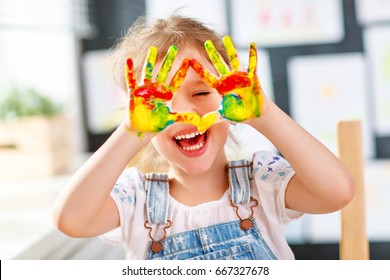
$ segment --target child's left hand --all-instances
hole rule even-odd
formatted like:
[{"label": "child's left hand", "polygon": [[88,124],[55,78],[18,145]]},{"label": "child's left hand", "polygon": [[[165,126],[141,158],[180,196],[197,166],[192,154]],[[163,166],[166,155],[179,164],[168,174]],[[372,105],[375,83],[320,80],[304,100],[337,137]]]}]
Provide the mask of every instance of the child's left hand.
[{"label": "child's left hand", "polygon": [[234,122],[242,122],[252,118],[257,118],[262,114],[264,98],[260,83],[256,74],[257,62],[257,52],[255,43],[250,43],[249,56],[249,63],[247,71],[240,70],[241,66],[237,56],[236,50],[229,36],[224,36],[223,42],[230,61],[232,70],[231,71],[210,40],[205,42],[205,48],[212,62],[219,74],[219,77],[214,76],[199,63],[195,60],[191,60],[191,65],[194,69],[208,85],[216,89],[223,97],[222,106],[218,111],[222,117]]}]

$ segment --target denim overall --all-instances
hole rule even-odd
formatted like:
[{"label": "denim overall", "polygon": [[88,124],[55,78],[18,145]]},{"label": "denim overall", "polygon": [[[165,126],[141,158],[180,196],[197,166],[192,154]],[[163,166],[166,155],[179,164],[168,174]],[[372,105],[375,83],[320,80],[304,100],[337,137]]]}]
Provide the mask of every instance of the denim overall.
[{"label": "denim overall", "polygon": [[[166,229],[169,228],[172,222],[167,220],[168,210],[169,181],[167,174],[150,173],[145,175],[145,188],[147,192],[147,199],[146,204],[148,220],[145,222],[144,226],[149,229],[149,236],[151,240],[147,248],[146,259],[173,260],[181,260],[185,259],[196,260],[268,260],[276,258],[264,240],[253,218],[253,207],[257,205],[257,201],[255,199],[256,205],[251,206],[252,215],[246,219],[242,219],[238,213],[238,204],[244,207],[243,203],[247,205],[253,201],[250,196],[250,187],[251,163],[245,160],[229,162],[229,185],[231,196],[231,205],[235,208],[239,220],[235,221],[217,224],[201,228],[194,229],[174,234],[166,237]],[[152,226],[157,224],[166,225],[163,229],[164,233],[164,238],[156,241],[152,236]]]}]

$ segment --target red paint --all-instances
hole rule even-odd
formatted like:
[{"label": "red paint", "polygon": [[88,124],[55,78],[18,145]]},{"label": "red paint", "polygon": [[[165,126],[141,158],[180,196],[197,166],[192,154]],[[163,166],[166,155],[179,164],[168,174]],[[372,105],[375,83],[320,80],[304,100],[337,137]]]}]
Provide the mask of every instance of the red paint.
[{"label": "red paint", "polygon": [[199,74],[199,76],[203,79],[205,75],[205,72],[203,67],[197,60],[193,59],[192,59],[190,63],[191,67],[193,68],[195,72]]},{"label": "red paint", "polygon": [[171,81],[170,86],[174,92],[175,91],[179,88],[180,85],[183,81],[186,75],[190,65],[190,59],[186,58],[185,58],[182,63],[179,69],[175,74]]},{"label": "red paint", "polygon": [[246,73],[236,73],[238,74],[233,74],[226,77],[222,78],[216,88],[219,93],[224,93],[232,91],[235,89],[248,87],[252,85],[251,80],[247,75]]},{"label": "red paint", "polygon": [[133,112],[135,108],[135,105],[133,100],[131,98],[129,105],[130,112]]},{"label": "red paint", "polygon": [[[140,106],[139,103],[135,102],[134,98],[133,100],[132,98],[130,101],[130,107],[129,107],[131,112],[133,112],[137,106]],[[145,101],[147,100],[143,100],[142,104],[148,107],[149,110],[153,110],[155,106],[154,105],[147,102]]]},{"label": "red paint", "polygon": [[136,85],[135,76],[134,71],[133,62],[131,58],[130,58],[128,59],[127,60],[127,68],[128,70],[127,75],[126,79],[127,78],[128,85],[130,89],[134,89]]},{"label": "red paint", "polygon": [[142,86],[134,90],[133,95],[137,97],[142,97],[147,101],[151,100],[149,99],[154,99],[171,100],[173,96],[173,93],[164,86],[161,85],[156,83],[149,83],[146,81],[145,85]]},{"label": "red paint", "polygon": [[192,59],[190,63],[194,71],[209,85],[214,88],[217,86],[218,82],[216,78],[216,77],[211,74],[205,69],[203,67],[197,60],[193,59]]}]

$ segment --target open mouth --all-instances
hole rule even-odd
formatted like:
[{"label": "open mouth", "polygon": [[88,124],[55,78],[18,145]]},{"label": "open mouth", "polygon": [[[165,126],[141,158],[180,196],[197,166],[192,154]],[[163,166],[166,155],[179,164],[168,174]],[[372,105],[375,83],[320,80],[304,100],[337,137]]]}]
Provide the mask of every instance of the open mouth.
[{"label": "open mouth", "polygon": [[173,137],[173,138],[178,146],[185,151],[197,151],[201,149],[205,144],[207,140],[207,137],[208,131],[201,133],[197,131],[194,132],[179,134]]}]

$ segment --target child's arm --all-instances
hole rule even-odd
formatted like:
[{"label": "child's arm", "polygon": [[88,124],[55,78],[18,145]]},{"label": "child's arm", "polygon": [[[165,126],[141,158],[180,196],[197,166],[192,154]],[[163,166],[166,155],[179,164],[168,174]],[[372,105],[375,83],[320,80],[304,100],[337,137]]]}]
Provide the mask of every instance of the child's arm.
[{"label": "child's arm", "polygon": [[114,201],[109,195],[118,178],[130,160],[137,154],[140,149],[150,141],[151,135],[145,133],[141,139],[135,134],[129,133],[126,122],[123,122],[108,139],[75,174],[56,200],[53,211],[53,215],[55,224],[61,231],[68,235],[75,237],[87,237],[96,236],[119,226],[119,214]]},{"label": "child's arm", "polygon": [[265,98],[263,115],[258,118],[248,120],[247,123],[251,125],[271,141],[292,166],[296,173],[289,183],[287,188],[285,197],[286,207],[295,210],[307,213],[325,213],[338,210],[345,206],[353,197],[355,188],[354,181],[351,175],[340,161],[323,145],[294,121],[271,101]]},{"label": "child's arm", "polygon": [[343,207],[352,199],[354,192],[354,181],[350,174],[340,161],[324,146],[295,122],[271,101],[264,97],[256,72],[257,64],[257,51],[254,43],[250,43],[248,70],[242,71],[236,51],[229,37],[225,36],[223,40],[230,62],[231,68],[225,63],[210,40],[205,43],[205,48],[220,77],[215,77],[206,69],[194,67],[206,83],[215,88],[223,97],[222,107],[219,111],[224,118],[232,121],[245,122],[251,125],[271,141],[289,162],[297,174],[289,182],[285,197],[286,206],[291,209],[308,213],[322,213],[334,211]]},{"label": "child's arm", "polygon": [[[79,237],[86,237],[99,235],[117,227],[120,223],[118,211],[114,201],[110,196],[111,191],[120,175],[130,161],[150,140],[156,133],[164,129],[171,121],[175,120],[176,115],[171,113],[165,103],[179,87],[184,79],[190,62],[185,60],[170,82],[170,86],[166,86],[166,80],[178,50],[173,45],[167,52],[156,78],[153,80],[153,72],[157,56],[157,50],[154,46],[150,48],[145,62],[140,85],[138,85],[133,65],[133,61],[129,58],[126,63],[126,79],[129,92],[129,115],[102,146],[73,177],[68,185],[59,196],[54,207],[54,221],[59,229],[70,236]],[[129,133],[129,131],[142,131],[142,133]]]}]

